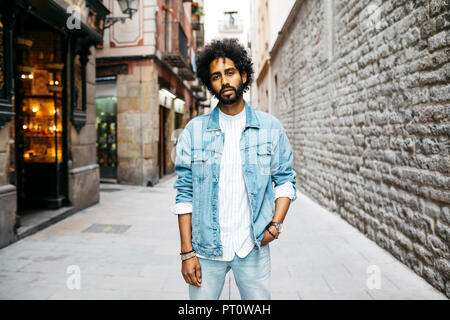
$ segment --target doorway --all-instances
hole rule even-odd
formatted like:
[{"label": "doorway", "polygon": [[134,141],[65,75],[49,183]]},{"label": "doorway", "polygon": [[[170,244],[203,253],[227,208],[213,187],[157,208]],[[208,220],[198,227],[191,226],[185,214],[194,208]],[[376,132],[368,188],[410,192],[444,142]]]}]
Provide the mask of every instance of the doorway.
[{"label": "doorway", "polygon": [[117,97],[109,97],[105,98],[96,98],[96,121],[97,141],[96,145],[97,155],[97,159],[100,169],[100,177],[103,179],[117,179]]},{"label": "doorway", "polygon": [[169,160],[167,146],[166,135],[167,137],[168,122],[170,110],[160,105],[159,112],[159,124],[160,122],[159,139],[158,152],[159,178],[161,178],[168,173],[168,169],[167,162]]}]

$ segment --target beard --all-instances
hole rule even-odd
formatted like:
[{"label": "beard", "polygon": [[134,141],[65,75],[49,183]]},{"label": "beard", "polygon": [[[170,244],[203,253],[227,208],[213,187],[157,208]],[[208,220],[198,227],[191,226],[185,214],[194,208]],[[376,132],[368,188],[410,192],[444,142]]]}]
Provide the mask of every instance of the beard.
[{"label": "beard", "polygon": [[[242,81],[241,79],[241,81],[238,88],[237,89],[231,86],[223,86],[221,90],[219,92],[213,91],[214,95],[219,101],[221,103],[225,105],[229,105],[233,104],[239,100],[243,93],[244,89],[244,85]],[[233,97],[228,98],[224,98],[222,95],[225,90],[227,90],[228,89],[232,89],[235,93]]]}]

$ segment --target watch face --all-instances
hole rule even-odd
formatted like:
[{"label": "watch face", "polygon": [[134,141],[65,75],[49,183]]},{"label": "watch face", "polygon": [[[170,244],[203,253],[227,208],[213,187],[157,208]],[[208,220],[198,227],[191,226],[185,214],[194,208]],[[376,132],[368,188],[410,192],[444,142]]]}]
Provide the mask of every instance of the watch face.
[{"label": "watch face", "polygon": [[283,225],[280,223],[273,223],[274,225],[277,229],[280,234],[283,230]]},{"label": "watch face", "polygon": [[278,224],[278,230],[280,234],[283,230],[283,225],[282,224]]}]

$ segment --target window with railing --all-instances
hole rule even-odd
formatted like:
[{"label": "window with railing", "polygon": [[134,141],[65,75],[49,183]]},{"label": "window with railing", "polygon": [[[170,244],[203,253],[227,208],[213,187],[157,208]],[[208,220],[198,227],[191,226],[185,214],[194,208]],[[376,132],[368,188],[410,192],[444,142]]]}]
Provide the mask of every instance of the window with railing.
[{"label": "window with railing", "polygon": [[225,12],[224,13],[224,19],[219,21],[219,31],[222,32],[242,32],[243,30],[243,20],[238,18],[238,11],[227,11]]},{"label": "window with railing", "polygon": [[187,67],[189,62],[188,53],[188,42],[187,37],[181,25],[178,21],[167,21],[165,30],[170,35],[166,37],[165,46],[164,59],[168,62],[174,67]]}]

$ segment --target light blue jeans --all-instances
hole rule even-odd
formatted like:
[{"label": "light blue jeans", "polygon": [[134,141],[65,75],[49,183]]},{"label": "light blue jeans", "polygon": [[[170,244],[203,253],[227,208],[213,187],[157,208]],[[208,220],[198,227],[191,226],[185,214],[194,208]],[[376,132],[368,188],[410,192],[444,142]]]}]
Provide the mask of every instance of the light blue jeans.
[{"label": "light blue jeans", "polygon": [[226,275],[231,268],[242,300],[271,300],[270,289],[270,276],[271,272],[270,253],[269,245],[265,245],[259,249],[256,246],[245,258],[241,258],[236,255],[232,261],[220,261],[198,258],[201,266],[202,280],[201,287],[189,285],[189,294],[191,300],[216,300],[220,298],[224,285]]}]

